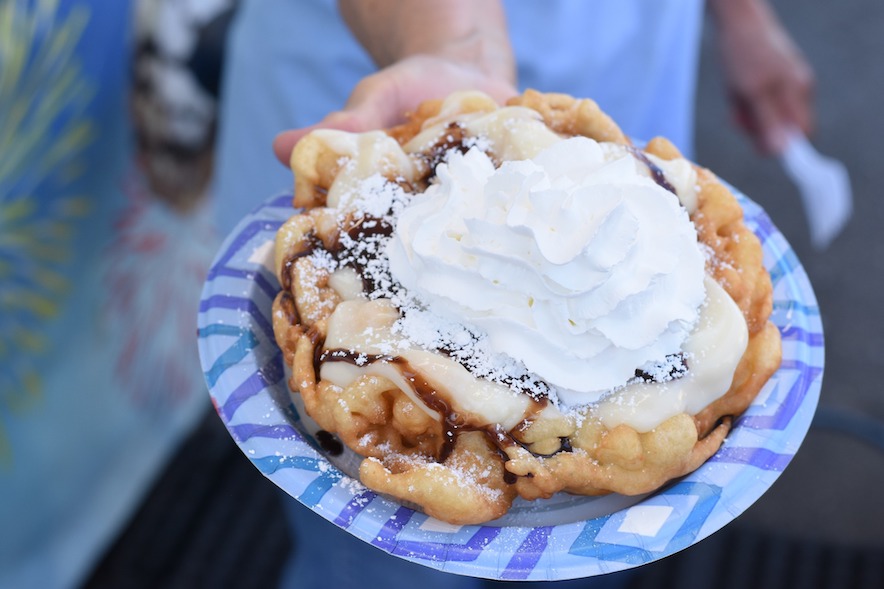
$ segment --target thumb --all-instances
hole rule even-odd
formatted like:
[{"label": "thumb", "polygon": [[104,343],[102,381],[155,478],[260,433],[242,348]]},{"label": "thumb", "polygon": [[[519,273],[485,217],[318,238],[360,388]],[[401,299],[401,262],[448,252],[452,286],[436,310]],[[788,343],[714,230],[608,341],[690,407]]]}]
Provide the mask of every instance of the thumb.
[{"label": "thumb", "polygon": [[345,110],[332,112],[319,122],[313,125],[301,128],[283,131],[276,136],[272,146],[277,159],[285,166],[290,166],[291,155],[295,146],[299,140],[312,131],[319,129],[333,129],[351,132],[359,132],[365,129],[357,113]]}]

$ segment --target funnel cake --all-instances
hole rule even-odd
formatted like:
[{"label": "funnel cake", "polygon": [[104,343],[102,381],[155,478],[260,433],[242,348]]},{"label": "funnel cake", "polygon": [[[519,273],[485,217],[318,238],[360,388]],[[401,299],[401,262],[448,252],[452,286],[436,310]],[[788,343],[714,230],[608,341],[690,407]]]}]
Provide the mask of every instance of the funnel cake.
[{"label": "funnel cake", "polygon": [[297,212],[278,230],[275,262],[281,289],[273,305],[273,329],[291,372],[290,389],[301,396],[308,415],[363,458],[358,473],[364,485],[454,524],[482,523],[504,515],[516,497],[532,500],[563,492],[587,495],[647,493],[697,468],[717,451],[738,415],[746,409],[781,362],[780,333],[769,320],[773,292],[758,240],[746,226],[736,197],[712,173],[685,160],[671,143],[658,137],[639,150],[593,101],[529,91],[500,106],[480,92],[463,92],[423,104],[399,128],[356,134],[328,130],[314,131],[299,142],[292,156]]}]

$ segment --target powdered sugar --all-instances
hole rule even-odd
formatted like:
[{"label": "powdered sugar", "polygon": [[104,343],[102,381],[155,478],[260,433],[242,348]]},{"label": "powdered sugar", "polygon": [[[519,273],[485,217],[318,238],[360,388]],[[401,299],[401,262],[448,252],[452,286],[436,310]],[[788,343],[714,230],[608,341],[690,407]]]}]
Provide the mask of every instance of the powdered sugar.
[{"label": "powdered sugar", "polygon": [[[415,454],[408,454],[397,452],[386,443],[382,443],[375,446],[388,459],[401,466],[408,465],[411,472],[422,470],[433,474],[436,481],[444,486],[454,485],[461,489],[478,492],[484,495],[490,500],[499,500],[502,490],[489,486],[484,482],[494,478],[494,465],[482,457],[469,451],[463,451],[459,454],[452,455],[444,464],[437,462],[434,458]],[[418,485],[412,484],[406,488],[410,493],[420,492]],[[372,457],[366,459],[385,466],[384,461]]]},{"label": "powdered sugar", "polygon": [[474,376],[505,385],[515,392],[529,394],[536,398],[554,396],[554,392],[547,384],[529,373],[522,363],[504,354],[493,352],[486,335],[480,331],[457,322],[448,320],[435,314],[421,306],[420,300],[408,299],[402,308],[403,316],[394,326],[393,332],[402,336],[406,342],[420,348],[442,350],[469,370]]},{"label": "powdered sugar", "polygon": [[348,214],[354,221],[353,227],[341,233],[339,239],[341,250],[333,256],[319,247],[310,257],[315,266],[331,272],[341,267],[351,267],[357,270],[369,287],[367,297],[372,300],[383,298],[389,299],[400,309],[401,317],[394,325],[392,331],[397,337],[395,342],[391,342],[390,352],[407,347],[442,351],[467,368],[474,376],[503,384],[518,393],[527,393],[535,397],[555,396],[547,384],[527,371],[523,364],[506,355],[493,352],[484,333],[470,326],[441,317],[428,308],[420,299],[404,289],[391,275],[386,249],[399,214],[414,195],[406,193],[400,185],[376,174],[357,184],[356,188],[347,198]]},{"label": "powdered sugar", "polygon": [[308,257],[313,267],[318,270],[322,270],[332,274],[338,267],[338,261],[326,249],[318,248],[313,250]]}]

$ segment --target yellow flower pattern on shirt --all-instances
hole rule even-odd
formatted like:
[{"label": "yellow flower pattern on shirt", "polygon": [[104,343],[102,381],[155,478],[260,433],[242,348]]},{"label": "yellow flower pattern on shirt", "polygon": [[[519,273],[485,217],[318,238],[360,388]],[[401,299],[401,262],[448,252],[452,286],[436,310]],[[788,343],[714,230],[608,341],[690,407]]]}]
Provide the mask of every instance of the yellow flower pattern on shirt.
[{"label": "yellow flower pattern on shirt", "polygon": [[5,366],[0,372],[0,465],[9,463],[12,454],[5,433],[5,421],[40,404],[41,387],[39,365],[47,353],[46,324],[58,318],[70,287],[69,267],[73,258],[70,246],[78,224],[90,210],[90,196],[73,192],[72,184],[83,172],[82,151],[93,139],[93,126],[85,111],[95,91],[82,74],[75,50],[91,15],[85,7],[76,7],[62,18],[57,17],[58,0],[42,0],[29,5],[13,1],[0,4],[0,180],[0,365]]}]

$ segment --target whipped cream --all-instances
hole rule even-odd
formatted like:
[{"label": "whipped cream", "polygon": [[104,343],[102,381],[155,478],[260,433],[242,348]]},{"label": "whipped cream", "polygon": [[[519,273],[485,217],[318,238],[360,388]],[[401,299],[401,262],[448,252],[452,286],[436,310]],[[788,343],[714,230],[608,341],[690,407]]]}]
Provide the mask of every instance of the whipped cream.
[{"label": "whipped cream", "polygon": [[[475,377],[456,361],[444,355],[415,348],[394,331],[400,314],[387,299],[369,301],[347,287],[339,293],[344,298],[329,318],[325,349],[348,349],[356,355],[353,362],[326,362],[322,364],[320,377],[343,389],[363,376],[379,376],[388,379],[434,419],[442,421],[445,417],[426,405],[411,380],[404,375],[399,365],[389,361],[394,356],[403,359],[447,400],[452,412],[472,427],[499,424],[508,430],[537,414],[537,403],[528,395],[515,393],[508,387],[499,383]],[[593,413],[609,430],[624,423],[639,432],[649,431],[680,412],[694,414],[726,393],[748,343],[748,328],[738,307],[720,285],[707,276],[705,280],[708,295],[697,324],[682,347],[690,370],[681,378],[656,382],[633,382],[608,394],[593,407]],[[544,408],[541,415],[546,419],[558,420],[563,417],[557,407],[550,405]],[[348,271],[344,269],[335,272],[333,284],[346,284]],[[559,400],[567,405],[570,401],[563,391],[559,391]]]},{"label": "whipped cream", "polygon": [[423,305],[446,318],[465,322],[486,333],[492,348],[523,363],[527,369],[551,385],[566,391],[570,403],[595,403],[606,392],[625,384],[639,367],[679,351],[697,321],[704,298],[704,257],[697,243],[696,231],[677,197],[648,178],[646,166],[624,150],[611,150],[588,138],[576,137],[554,142],[529,159],[503,162],[498,170],[487,155],[474,147],[465,154],[454,153],[436,169],[438,182],[419,195],[400,213],[395,232],[386,249],[391,275]]},{"label": "whipped cream", "polygon": [[748,345],[748,327],[738,306],[715,280],[707,276],[705,280],[707,292],[707,302],[703,305],[697,326],[685,343],[682,350],[690,370],[679,378],[657,382],[639,382],[631,383],[601,400],[595,407],[596,414],[607,427],[612,428],[623,422],[641,432],[649,431],[667,419],[683,412],[694,415],[726,393],[731,386],[734,373]]}]

